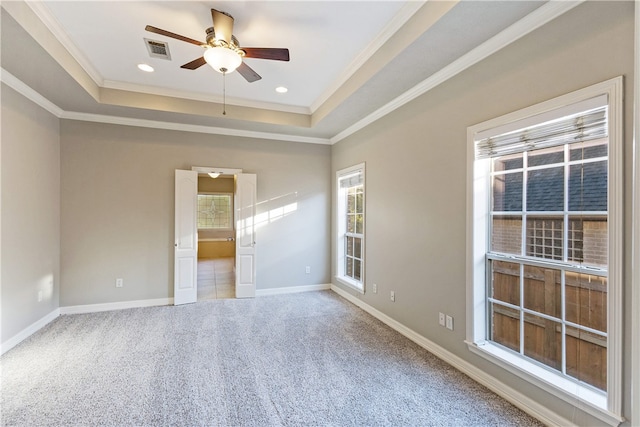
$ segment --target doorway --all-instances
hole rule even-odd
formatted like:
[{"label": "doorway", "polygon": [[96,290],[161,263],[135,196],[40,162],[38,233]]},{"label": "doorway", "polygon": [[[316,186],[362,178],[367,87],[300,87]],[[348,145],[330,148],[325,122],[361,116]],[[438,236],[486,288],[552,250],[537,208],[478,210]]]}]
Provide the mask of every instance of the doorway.
[{"label": "doorway", "polygon": [[234,176],[222,175],[213,178],[206,174],[199,174],[198,179],[198,191],[197,214],[198,218],[197,287],[197,301],[205,300],[235,298],[236,293],[235,286],[235,237],[236,233],[233,220],[235,183]]}]

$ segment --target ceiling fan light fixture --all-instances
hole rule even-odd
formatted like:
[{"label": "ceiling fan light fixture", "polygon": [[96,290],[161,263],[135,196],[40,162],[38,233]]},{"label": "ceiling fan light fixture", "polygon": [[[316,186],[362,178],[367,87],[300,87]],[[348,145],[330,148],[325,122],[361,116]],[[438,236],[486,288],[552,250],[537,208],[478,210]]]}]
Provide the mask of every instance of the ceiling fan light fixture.
[{"label": "ceiling fan light fixture", "polygon": [[242,64],[242,58],[240,54],[233,50],[226,47],[210,47],[205,50],[204,57],[205,60],[212,68],[221,73],[231,73]]}]

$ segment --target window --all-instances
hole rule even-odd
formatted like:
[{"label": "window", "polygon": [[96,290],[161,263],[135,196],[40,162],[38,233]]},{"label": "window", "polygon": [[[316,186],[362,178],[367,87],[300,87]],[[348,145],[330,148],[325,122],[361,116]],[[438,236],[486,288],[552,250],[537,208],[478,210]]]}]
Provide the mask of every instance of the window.
[{"label": "window", "polygon": [[468,240],[468,345],[471,350],[572,403],[582,402],[589,412],[614,425],[621,420],[621,288],[621,145],[621,79],[615,79],[469,128],[469,185],[468,218],[470,234]]},{"label": "window", "polygon": [[364,293],[364,244],[365,212],[365,196],[364,163],[353,167],[342,170],[337,173],[337,240],[337,280]]},{"label": "window", "polygon": [[198,229],[203,230],[227,230],[232,229],[232,220],[233,216],[232,201],[232,194],[204,194],[198,194]]}]

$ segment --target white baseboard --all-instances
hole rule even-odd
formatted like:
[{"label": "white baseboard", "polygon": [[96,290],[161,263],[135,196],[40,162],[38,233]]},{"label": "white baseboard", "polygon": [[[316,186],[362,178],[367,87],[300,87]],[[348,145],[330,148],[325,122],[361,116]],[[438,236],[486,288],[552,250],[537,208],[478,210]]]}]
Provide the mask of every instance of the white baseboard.
[{"label": "white baseboard", "polygon": [[547,425],[554,426],[574,426],[572,422],[550,410],[524,394],[510,387],[461,358],[400,323],[337,286],[331,285],[331,290],[365,311],[444,361],[486,387],[515,406]]},{"label": "white baseboard", "polygon": [[1,344],[0,347],[0,355],[5,353],[36,332],[58,317],[59,317],[61,313],[59,307],[21,331],[17,334]]},{"label": "white baseboard", "polygon": [[131,301],[126,301],[110,303],[80,305],[60,307],[60,314],[72,314],[89,313],[124,309],[146,307],[169,305],[173,305],[173,298],[160,298],[158,299],[137,300]]},{"label": "white baseboard", "polygon": [[327,290],[331,289],[332,284],[319,284],[317,285],[309,285],[290,287],[274,288],[262,289],[256,290],[256,296],[264,296],[286,294],[292,293],[307,292],[314,291]]}]

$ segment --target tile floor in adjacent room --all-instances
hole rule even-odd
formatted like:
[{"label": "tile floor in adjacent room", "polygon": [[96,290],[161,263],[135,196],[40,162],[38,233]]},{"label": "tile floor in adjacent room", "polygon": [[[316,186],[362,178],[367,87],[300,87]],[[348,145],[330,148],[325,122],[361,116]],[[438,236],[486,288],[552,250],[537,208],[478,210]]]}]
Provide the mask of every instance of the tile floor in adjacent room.
[{"label": "tile floor in adjacent room", "polygon": [[213,259],[203,258],[198,259],[198,269],[197,298],[198,300],[235,298],[235,288],[234,257],[218,258]]}]

